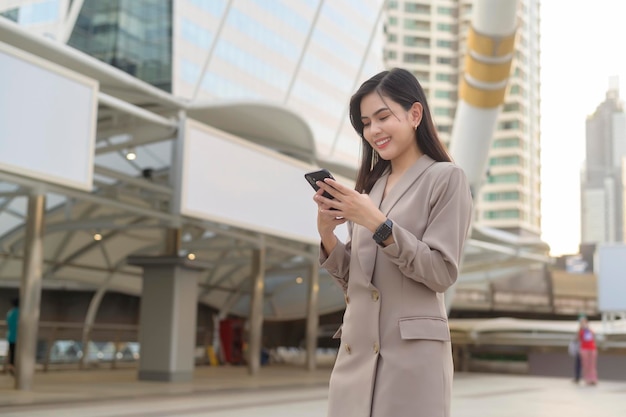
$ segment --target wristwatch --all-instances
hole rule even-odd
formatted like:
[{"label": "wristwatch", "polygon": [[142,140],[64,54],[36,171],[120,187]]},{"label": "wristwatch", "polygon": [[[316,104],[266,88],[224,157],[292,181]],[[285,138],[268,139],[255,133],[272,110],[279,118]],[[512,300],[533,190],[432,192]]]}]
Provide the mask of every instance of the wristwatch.
[{"label": "wristwatch", "polygon": [[373,235],[373,239],[378,245],[383,246],[383,242],[391,236],[392,232],[393,223],[390,219],[386,219],[386,221],[381,224],[376,230]]}]

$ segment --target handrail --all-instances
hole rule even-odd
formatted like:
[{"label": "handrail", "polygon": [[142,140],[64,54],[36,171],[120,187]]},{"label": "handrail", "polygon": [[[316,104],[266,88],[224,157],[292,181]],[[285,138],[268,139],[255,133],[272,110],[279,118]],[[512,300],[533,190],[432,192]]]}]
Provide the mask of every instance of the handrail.
[{"label": "handrail", "polygon": [[[86,358],[85,364],[95,364],[110,363],[110,369],[116,369],[119,365],[121,352],[132,343],[138,343],[139,326],[130,324],[97,323],[92,326],[87,346],[82,346],[82,339],[84,323],[74,322],[39,322],[38,335],[38,340],[45,342],[45,349],[43,357],[38,358],[38,363],[42,368],[43,372],[50,370],[50,365],[54,362],[52,358],[55,344],[60,341],[72,341],[79,346],[83,355],[90,355],[90,343],[113,343],[113,351],[110,359],[102,358],[95,361]],[[207,326],[196,326],[196,348],[202,348],[203,354],[201,364],[209,364],[208,354],[211,338],[211,328]],[[76,355],[75,359],[58,363],[75,365],[80,370],[80,356]],[[6,320],[0,320],[0,335],[6,334]],[[5,373],[7,369],[6,356],[3,366]],[[137,363],[137,358],[135,357],[127,362]]]}]

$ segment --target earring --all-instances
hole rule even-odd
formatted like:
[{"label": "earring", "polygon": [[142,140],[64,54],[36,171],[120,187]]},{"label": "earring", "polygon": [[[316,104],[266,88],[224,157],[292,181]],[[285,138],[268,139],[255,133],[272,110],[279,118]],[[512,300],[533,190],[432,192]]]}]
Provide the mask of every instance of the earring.
[{"label": "earring", "polygon": [[419,124],[416,123],[414,126],[414,130],[416,131],[418,127]]},{"label": "earring", "polygon": [[373,170],[375,165],[377,164],[379,157],[378,153],[374,150],[373,149],[372,156],[370,162],[370,171],[372,171]]}]

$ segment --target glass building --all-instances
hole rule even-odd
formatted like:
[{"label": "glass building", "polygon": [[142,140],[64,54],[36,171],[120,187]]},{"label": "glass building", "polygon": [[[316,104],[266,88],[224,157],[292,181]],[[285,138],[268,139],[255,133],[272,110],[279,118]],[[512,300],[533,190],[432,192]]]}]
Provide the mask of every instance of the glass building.
[{"label": "glass building", "polygon": [[172,2],[157,0],[116,0],[108,1],[86,0],[84,3],[68,41],[69,45],[170,93],[172,89]]}]

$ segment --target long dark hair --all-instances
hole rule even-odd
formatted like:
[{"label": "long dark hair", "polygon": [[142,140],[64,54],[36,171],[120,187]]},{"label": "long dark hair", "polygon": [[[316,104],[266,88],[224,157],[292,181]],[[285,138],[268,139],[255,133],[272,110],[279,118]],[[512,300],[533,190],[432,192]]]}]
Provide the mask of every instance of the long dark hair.
[{"label": "long dark hair", "polygon": [[361,111],[360,107],[362,98],[370,93],[375,92],[382,97],[388,98],[399,104],[407,111],[417,102],[421,103],[423,110],[422,119],[416,131],[415,137],[419,150],[436,161],[452,161],[443,144],[439,139],[434,125],[423,89],[419,82],[411,72],[400,68],[395,68],[391,70],[380,72],[363,83],[350,100],[350,120],[353,127],[362,139],[362,147],[361,162],[357,177],[355,189],[360,192],[369,193],[377,179],[381,177],[385,171],[390,165],[390,161],[380,158],[363,136],[364,125],[361,119]]}]

